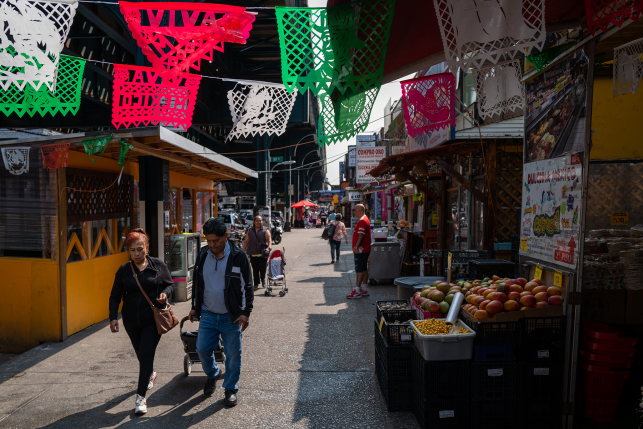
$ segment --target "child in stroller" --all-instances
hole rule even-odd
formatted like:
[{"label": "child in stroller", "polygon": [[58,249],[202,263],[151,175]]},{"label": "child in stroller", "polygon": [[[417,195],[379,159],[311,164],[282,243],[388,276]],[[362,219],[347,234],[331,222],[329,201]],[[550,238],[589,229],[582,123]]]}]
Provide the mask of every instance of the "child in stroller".
[{"label": "child in stroller", "polygon": [[264,293],[268,297],[272,292],[273,287],[280,288],[279,295],[283,297],[288,291],[286,283],[285,270],[286,261],[285,258],[285,247],[282,251],[278,250],[274,250],[271,254],[268,260],[268,284]]}]

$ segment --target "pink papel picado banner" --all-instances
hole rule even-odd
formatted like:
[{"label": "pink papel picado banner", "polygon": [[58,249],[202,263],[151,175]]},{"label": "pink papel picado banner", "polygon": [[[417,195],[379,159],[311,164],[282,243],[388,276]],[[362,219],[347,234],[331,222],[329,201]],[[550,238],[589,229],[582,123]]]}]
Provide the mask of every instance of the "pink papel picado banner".
[{"label": "pink papel picado banner", "polygon": [[408,134],[414,138],[425,133],[429,134],[442,128],[455,124],[454,104],[455,78],[451,73],[438,74],[404,81],[401,82],[403,95],[402,102],[406,124]]}]

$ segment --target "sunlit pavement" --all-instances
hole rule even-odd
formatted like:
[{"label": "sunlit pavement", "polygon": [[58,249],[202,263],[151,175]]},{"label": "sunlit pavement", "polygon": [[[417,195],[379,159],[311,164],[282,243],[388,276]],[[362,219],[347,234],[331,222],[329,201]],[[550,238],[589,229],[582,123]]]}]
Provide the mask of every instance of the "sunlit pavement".
[{"label": "sunlit pavement", "polygon": [[[287,233],[278,248],[284,247],[287,261],[286,276],[289,292],[286,296],[265,296],[262,288],[257,292],[248,330],[244,333],[240,387],[237,406],[228,410],[223,404],[224,393],[221,378],[213,397],[205,398],[202,392],[205,377],[199,364],[194,364],[192,374],[186,377],[183,372],[184,353],[177,328],[162,337],[156,355],[155,368],[159,375],[154,388],[147,396],[148,413],[141,417],[133,415],[138,366],[131,344],[123,328],[117,335],[110,332],[107,320],[74,335],[65,343],[48,343],[12,359],[0,367],[0,427],[25,428],[198,427],[227,428],[281,428],[292,427],[337,428],[418,428],[411,413],[388,413],[381,398],[374,371],[373,320],[376,300],[396,298],[395,286],[369,286],[370,297],[357,300],[345,299],[356,282],[350,245],[343,244],[340,262],[331,265],[329,243],[320,238],[321,229],[297,229]],[[174,307],[180,319],[189,312],[189,303],[180,303]]]}]

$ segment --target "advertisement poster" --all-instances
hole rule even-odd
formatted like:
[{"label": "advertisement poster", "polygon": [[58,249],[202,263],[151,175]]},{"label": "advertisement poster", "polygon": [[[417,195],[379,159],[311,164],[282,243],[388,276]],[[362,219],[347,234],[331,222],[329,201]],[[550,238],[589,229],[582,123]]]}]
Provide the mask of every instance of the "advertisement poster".
[{"label": "advertisement poster", "polygon": [[356,150],[357,165],[356,170],[356,183],[361,184],[369,183],[375,181],[374,178],[366,173],[378,166],[380,161],[381,160],[386,157],[386,147],[375,147],[371,148],[365,147],[357,147]]},{"label": "advertisement poster", "polygon": [[533,162],[524,165],[523,177],[521,239],[520,255],[534,258],[572,268],[577,267],[580,223],[581,215],[582,164],[578,152],[563,157]]},{"label": "advertisement poster", "polygon": [[588,59],[583,50],[581,49],[547,68],[544,72],[525,82],[525,91],[527,102],[524,125],[525,146],[524,151],[525,163],[560,157],[573,152],[582,152],[584,147],[586,114],[585,116],[587,75],[588,71]]},{"label": "advertisement poster", "polygon": [[356,147],[354,146],[348,146],[348,167],[356,167]]},{"label": "advertisement poster", "polygon": [[431,133],[423,133],[414,138],[410,136],[407,137],[408,141],[407,145],[408,147],[408,152],[412,152],[436,147],[448,141],[451,133],[451,126],[442,128]]}]

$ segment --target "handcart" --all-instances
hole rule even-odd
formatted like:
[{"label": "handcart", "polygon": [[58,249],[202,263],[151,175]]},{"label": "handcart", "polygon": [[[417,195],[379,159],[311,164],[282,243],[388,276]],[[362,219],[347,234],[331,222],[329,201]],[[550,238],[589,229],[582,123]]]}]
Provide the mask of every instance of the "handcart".
[{"label": "handcart", "polygon": [[268,284],[264,293],[267,297],[271,294],[273,288],[281,288],[279,295],[283,297],[288,291],[285,274],[285,267],[286,263],[285,256],[285,248],[282,250],[276,250],[271,253],[268,262]]},{"label": "handcart", "polygon": [[[181,320],[179,330],[182,343],[186,354],[184,357],[184,372],[186,376],[190,375],[193,363],[201,363],[197,350],[197,344],[198,330],[192,331],[183,331],[183,324],[190,319],[188,315]],[[221,339],[220,339],[218,348],[214,351],[216,364],[217,363],[220,367],[221,372],[223,373],[225,366],[225,359],[224,348]]]}]

